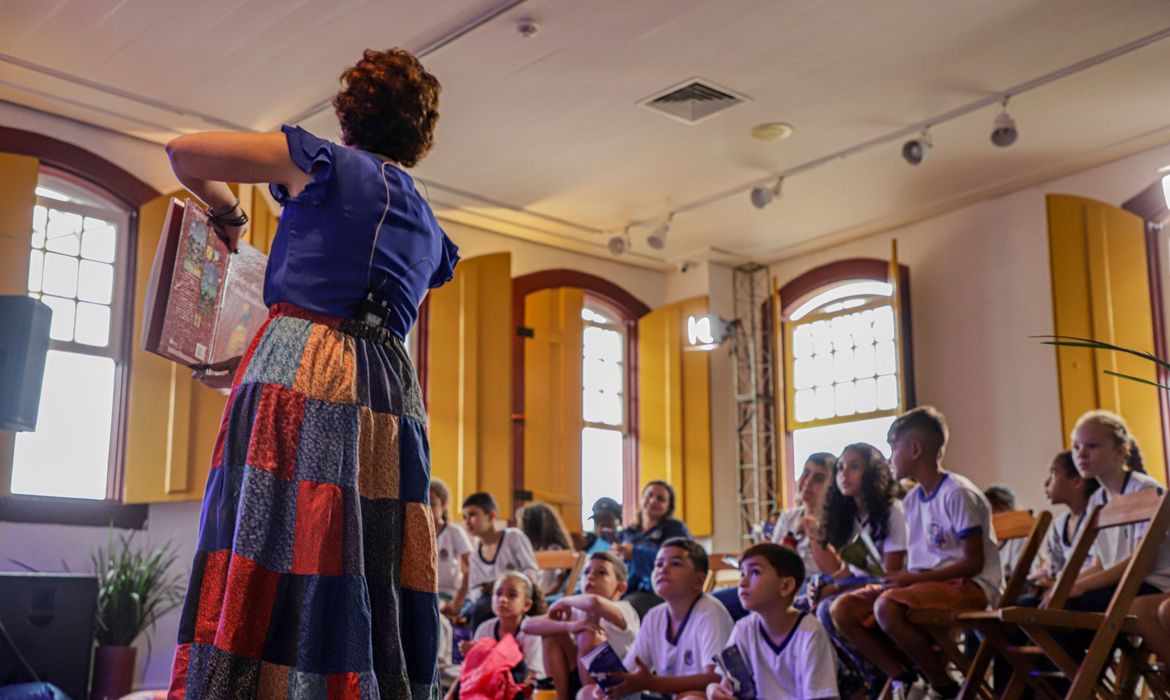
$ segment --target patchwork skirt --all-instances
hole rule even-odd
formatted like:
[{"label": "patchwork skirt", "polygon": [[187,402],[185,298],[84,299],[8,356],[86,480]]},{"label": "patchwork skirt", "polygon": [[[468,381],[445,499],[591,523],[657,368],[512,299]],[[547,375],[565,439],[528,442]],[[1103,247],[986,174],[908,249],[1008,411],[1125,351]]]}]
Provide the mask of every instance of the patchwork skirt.
[{"label": "patchwork skirt", "polygon": [[429,503],[429,457],[424,408],[416,375],[402,342],[386,330],[278,304],[253,340],[238,369],[215,446],[202,509],[197,550],[183,609],[169,697],[191,700],[241,698],[412,700],[437,698],[438,615],[435,534]]}]

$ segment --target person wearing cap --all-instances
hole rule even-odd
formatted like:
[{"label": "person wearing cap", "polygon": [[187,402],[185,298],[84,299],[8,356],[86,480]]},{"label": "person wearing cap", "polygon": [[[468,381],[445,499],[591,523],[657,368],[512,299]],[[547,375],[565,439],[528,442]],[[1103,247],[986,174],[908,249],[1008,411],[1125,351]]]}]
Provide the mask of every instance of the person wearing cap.
[{"label": "person wearing cap", "polygon": [[594,531],[585,535],[585,551],[587,555],[597,551],[608,551],[614,542],[618,542],[618,535],[622,526],[622,509],[620,504],[614,499],[607,497],[601,497],[592,505],[592,515],[588,518],[594,522]]}]

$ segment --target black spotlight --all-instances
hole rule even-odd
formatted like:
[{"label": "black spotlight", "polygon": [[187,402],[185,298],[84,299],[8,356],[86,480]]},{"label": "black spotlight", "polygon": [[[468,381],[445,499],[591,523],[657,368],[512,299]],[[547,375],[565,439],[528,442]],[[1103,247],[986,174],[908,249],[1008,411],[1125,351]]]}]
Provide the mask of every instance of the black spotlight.
[{"label": "black spotlight", "polygon": [[902,156],[908,164],[916,166],[922,163],[932,145],[929,133],[924,131],[919,138],[910,140],[903,145],[902,152]]},{"label": "black spotlight", "polygon": [[996,116],[990,139],[993,144],[999,147],[1006,147],[1011,145],[1018,139],[1018,131],[1014,119],[1005,111],[1003,111]]}]

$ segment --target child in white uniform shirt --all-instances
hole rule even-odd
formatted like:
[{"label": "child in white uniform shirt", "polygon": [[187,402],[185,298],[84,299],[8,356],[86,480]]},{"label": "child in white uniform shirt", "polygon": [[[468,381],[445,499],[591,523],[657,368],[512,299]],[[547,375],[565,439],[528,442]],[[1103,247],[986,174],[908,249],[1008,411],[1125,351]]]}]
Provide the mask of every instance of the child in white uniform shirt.
[{"label": "child in white uniform shirt", "polygon": [[582,574],[582,593],[560,599],[549,608],[548,615],[527,620],[524,625],[525,633],[542,636],[546,672],[554,679],[558,700],[571,700],[589,677],[588,670],[582,666],[580,659],[603,642],[607,642],[619,658],[623,658],[633,644],[641,624],[632,605],[620,599],[627,588],[627,570],[621,559],[608,550],[591,553]]},{"label": "child in white uniform shirt", "polygon": [[[1161,485],[1144,472],[1138,445],[1121,416],[1105,411],[1090,411],[1079,419],[1072,434],[1072,452],[1078,469],[1083,476],[1097,479],[1102,486],[1089,498],[1088,509],[1107,503],[1110,498],[1150,489],[1162,489]],[[1105,610],[1146,529],[1146,523],[1100,529],[1091,549],[1094,564],[1082,570],[1073,587],[1065,608],[1072,610],[1101,612]],[[1170,662],[1170,640],[1159,622],[1158,607],[1170,599],[1170,537],[1165,533],[1157,533],[1162,539],[1157,555],[1139,589],[1129,612],[1137,617],[1137,626],[1142,639],[1163,661]]]},{"label": "child in white uniform shirt", "polygon": [[[1046,536],[1043,548],[1044,565],[1030,578],[1040,588],[1050,588],[1062,570],[1070,554],[1086,515],[1090,497],[1100,487],[1096,479],[1083,477],[1077,469],[1071,451],[1063,451],[1054,458],[1049,468],[1048,476],[1044,484],[1046,496],[1052,505],[1066,505],[1068,509],[1056,517]],[[1091,564],[1091,556],[1084,564]]]},{"label": "child in white uniform shirt", "polygon": [[[799,582],[804,578],[803,562],[792,549],[769,543],[753,546],[744,552],[740,566],[742,575],[738,589],[742,604],[752,614],[736,622],[727,646],[736,646],[750,670],[757,698],[790,698],[794,700],[808,700],[838,697],[835,654],[826,631],[813,615],[792,608]],[[708,686],[707,695],[713,700],[734,700],[730,679],[725,678]]]},{"label": "child in white uniform shirt", "polygon": [[448,511],[450,496],[449,490],[445,483],[438,478],[432,477],[429,489],[430,502],[436,527],[436,542],[438,558],[438,591],[442,601],[441,608],[444,612],[450,611],[455,612],[460,611],[468,591],[468,584],[466,572],[469,566],[469,556],[472,550],[470,538],[463,528],[450,522]]},{"label": "child in white uniform shirt", "polygon": [[[709,684],[717,681],[714,657],[725,647],[732,628],[732,620],[722,604],[702,591],[709,566],[706,551],[692,539],[672,538],[663,543],[656,556],[653,578],[654,592],[666,602],[651,609],[643,619],[637,636],[623,663],[629,673],[615,674],[620,682],[608,690],[608,697],[622,697],[643,692],[684,697],[700,697]],[[599,698],[606,697],[594,686],[588,686],[581,696]]]},{"label": "child in white uniform shirt", "polygon": [[469,597],[462,613],[468,616],[472,628],[476,629],[483,621],[492,618],[491,587],[501,573],[515,571],[526,573],[534,580],[540,575],[531,543],[521,530],[509,527],[498,531],[495,522],[498,508],[494,498],[489,494],[480,491],[469,496],[464,501],[462,509],[465,523],[470,533],[480,539],[479,545],[470,556],[468,577],[469,581]]},{"label": "child in white uniform shirt", "polygon": [[[948,438],[944,416],[932,407],[918,407],[895,419],[888,433],[895,476],[899,479],[911,478],[918,482],[903,501],[908,532],[908,569],[886,574],[886,582],[843,595],[835,605],[850,612],[833,618],[853,646],[903,689],[918,679],[919,668],[938,698],[954,698],[961,689],[946,670],[945,660],[935,651],[931,637],[908,619],[911,610],[979,610],[997,602],[1004,578],[990,519],[990,506],[981,490],[964,477],[943,470],[942,459]],[[891,639],[903,653],[891,647]]]},{"label": "child in white uniform shirt", "polygon": [[828,487],[834,477],[837,459],[834,455],[822,452],[810,455],[797,482],[797,491],[799,495],[799,504],[795,507],[782,511],[773,530],[772,541],[796,550],[803,560],[807,577],[822,573],[813,555],[813,542],[818,537],[821,528],[819,517]]}]

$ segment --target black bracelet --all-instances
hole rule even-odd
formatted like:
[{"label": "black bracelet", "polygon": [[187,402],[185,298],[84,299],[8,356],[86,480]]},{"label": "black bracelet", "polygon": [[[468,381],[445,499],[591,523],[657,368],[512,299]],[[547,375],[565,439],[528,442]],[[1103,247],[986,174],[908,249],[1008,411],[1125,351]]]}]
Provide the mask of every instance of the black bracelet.
[{"label": "black bracelet", "polygon": [[207,210],[208,217],[213,219],[218,218],[230,213],[240,206],[240,202],[238,198],[235,202],[219,211],[212,207]]},{"label": "black bracelet", "polygon": [[217,215],[209,216],[209,220],[214,223],[224,227],[240,227],[246,225],[249,220],[246,214],[242,212],[239,216],[234,218],[229,218],[224,215]]}]

